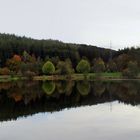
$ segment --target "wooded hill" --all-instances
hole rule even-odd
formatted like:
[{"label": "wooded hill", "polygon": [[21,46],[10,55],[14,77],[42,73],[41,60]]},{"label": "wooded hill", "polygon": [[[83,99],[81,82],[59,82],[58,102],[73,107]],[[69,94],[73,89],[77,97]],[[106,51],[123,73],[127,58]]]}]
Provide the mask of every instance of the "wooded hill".
[{"label": "wooded hill", "polygon": [[[30,38],[7,34],[0,34],[0,74],[4,75],[12,72],[17,73],[21,73],[26,71],[30,72],[34,72],[36,75],[41,74],[43,65],[47,60],[51,61],[59,72],[58,74],[66,74],[70,72],[70,73],[76,71],[76,67],[81,60],[83,59],[89,62],[89,63],[91,67],[88,72],[126,72],[128,75],[130,71],[134,73],[138,72],[139,67],[140,69],[140,48],[124,48],[126,49],[116,51],[95,46],[83,44],[81,44],[65,43],[57,40],[50,40],[52,39],[44,40],[39,40]],[[63,73],[63,67],[64,69],[66,65],[67,69]],[[74,70],[69,70],[69,69],[73,69]],[[135,69],[133,72],[133,68]],[[60,69],[61,66],[61,71]]]},{"label": "wooded hill", "polygon": [[[89,61],[91,61],[95,58],[99,58],[100,57],[106,62],[108,62],[110,55],[110,50],[108,49],[100,48],[96,46],[81,44],[63,43],[63,42],[56,40],[50,40],[52,39],[46,40],[39,40],[30,38],[22,37],[17,36],[8,34],[0,34],[0,54],[1,66],[3,66],[5,64],[6,60],[12,57],[16,54],[21,56],[25,50],[27,52],[31,55],[35,54],[35,57],[39,57],[44,60],[45,60],[46,57],[50,57],[50,58],[54,57],[58,57],[62,60],[65,60],[66,58],[70,58],[73,64],[76,65],[76,64],[82,57],[86,57]],[[112,50],[111,52],[113,56],[115,55],[116,51]]]}]

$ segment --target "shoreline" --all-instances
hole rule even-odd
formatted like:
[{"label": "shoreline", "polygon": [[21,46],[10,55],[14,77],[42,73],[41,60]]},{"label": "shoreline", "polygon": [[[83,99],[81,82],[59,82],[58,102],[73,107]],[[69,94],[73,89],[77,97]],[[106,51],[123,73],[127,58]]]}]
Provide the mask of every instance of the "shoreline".
[{"label": "shoreline", "polygon": [[93,73],[90,73],[86,74],[79,74],[63,75],[49,75],[33,76],[32,78],[21,76],[16,75],[14,76],[6,75],[0,76],[0,82],[7,82],[22,81],[26,80],[39,81],[71,81],[69,80],[74,81],[81,81],[83,80],[94,81],[98,80],[96,81],[119,81],[123,80],[127,81],[130,80],[137,81],[135,80],[140,80],[140,77],[134,78],[128,78],[122,77],[122,74],[120,73],[103,73],[97,74]]}]

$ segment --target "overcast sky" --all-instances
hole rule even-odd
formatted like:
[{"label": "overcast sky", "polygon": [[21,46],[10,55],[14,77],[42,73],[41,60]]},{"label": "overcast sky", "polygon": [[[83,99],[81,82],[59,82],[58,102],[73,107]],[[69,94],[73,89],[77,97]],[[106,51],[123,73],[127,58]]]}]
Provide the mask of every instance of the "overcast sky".
[{"label": "overcast sky", "polygon": [[102,47],[109,47],[110,41],[112,41],[112,46],[114,49],[123,48],[128,46],[139,45],[140,43],[140,0],[0,0],[0,32],[4,33],[13,33],[17,35],[23,35],[34,38],[39,39],[57,39],[65,42],[78,43],[83,43],[101,46]]}]

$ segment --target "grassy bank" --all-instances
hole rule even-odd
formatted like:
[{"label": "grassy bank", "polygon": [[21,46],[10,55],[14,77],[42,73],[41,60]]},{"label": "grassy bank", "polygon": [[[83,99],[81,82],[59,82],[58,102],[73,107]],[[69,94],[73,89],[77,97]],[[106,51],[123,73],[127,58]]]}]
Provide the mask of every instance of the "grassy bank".
[{"label": "grassy bank", "polygon": [[89,80],[102,79],[100,80],[107,79],[118,79],[122,78],[122,74],[120,73],[103,73],[97,74],[93,73],[89,73],[87,74],[80,74],[64,75],[58,75],[44,76],[46,75],[42,76],[36,76],[32,79],[36,80],[40,80],[44,81],[47,80],[86,80],[84,79]]},{"label": "grassy bank", "polygon": [[12,81],[25,80],[29,78],[19,76],[15,76],[5,75],[4,76],[0,76],[0,82],[10,82]]},{"label": "grassy bank", "polygon": [[[126,80],[124,79],[129,80],[125,78],[124,78],[121,73],[117,72],[118,73],[97,73],[99,74],[95,73],[97,74],[93,73],[83,74],[79,74],[63,75],[49,75],[35,76],[31,78],[32,77],[28,78],[30,77],[14,76],[0,76],[0,82],[9,82],[13,81],[26,80],[30,79],[31,81],[31,79],[37,81],[38,81],[55,80],[53,81],[62,80],[87,80],[91,81],[98,80]],[[139,76],[134,80],[139,79],[140,79],[140,74]]]}]

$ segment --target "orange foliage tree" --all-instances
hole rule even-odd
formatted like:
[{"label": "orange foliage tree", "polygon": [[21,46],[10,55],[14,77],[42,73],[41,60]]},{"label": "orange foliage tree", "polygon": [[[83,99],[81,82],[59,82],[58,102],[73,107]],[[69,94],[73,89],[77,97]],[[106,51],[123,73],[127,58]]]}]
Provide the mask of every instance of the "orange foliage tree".
[{"label": "orange foliage tree", "polygon": [[22,61],[20,56],[18,55],[14,55],[12,58],[7,60],[6,64],[8,68],[12,71],[17,72],[19,71],[19,66],[21,62]]}]

